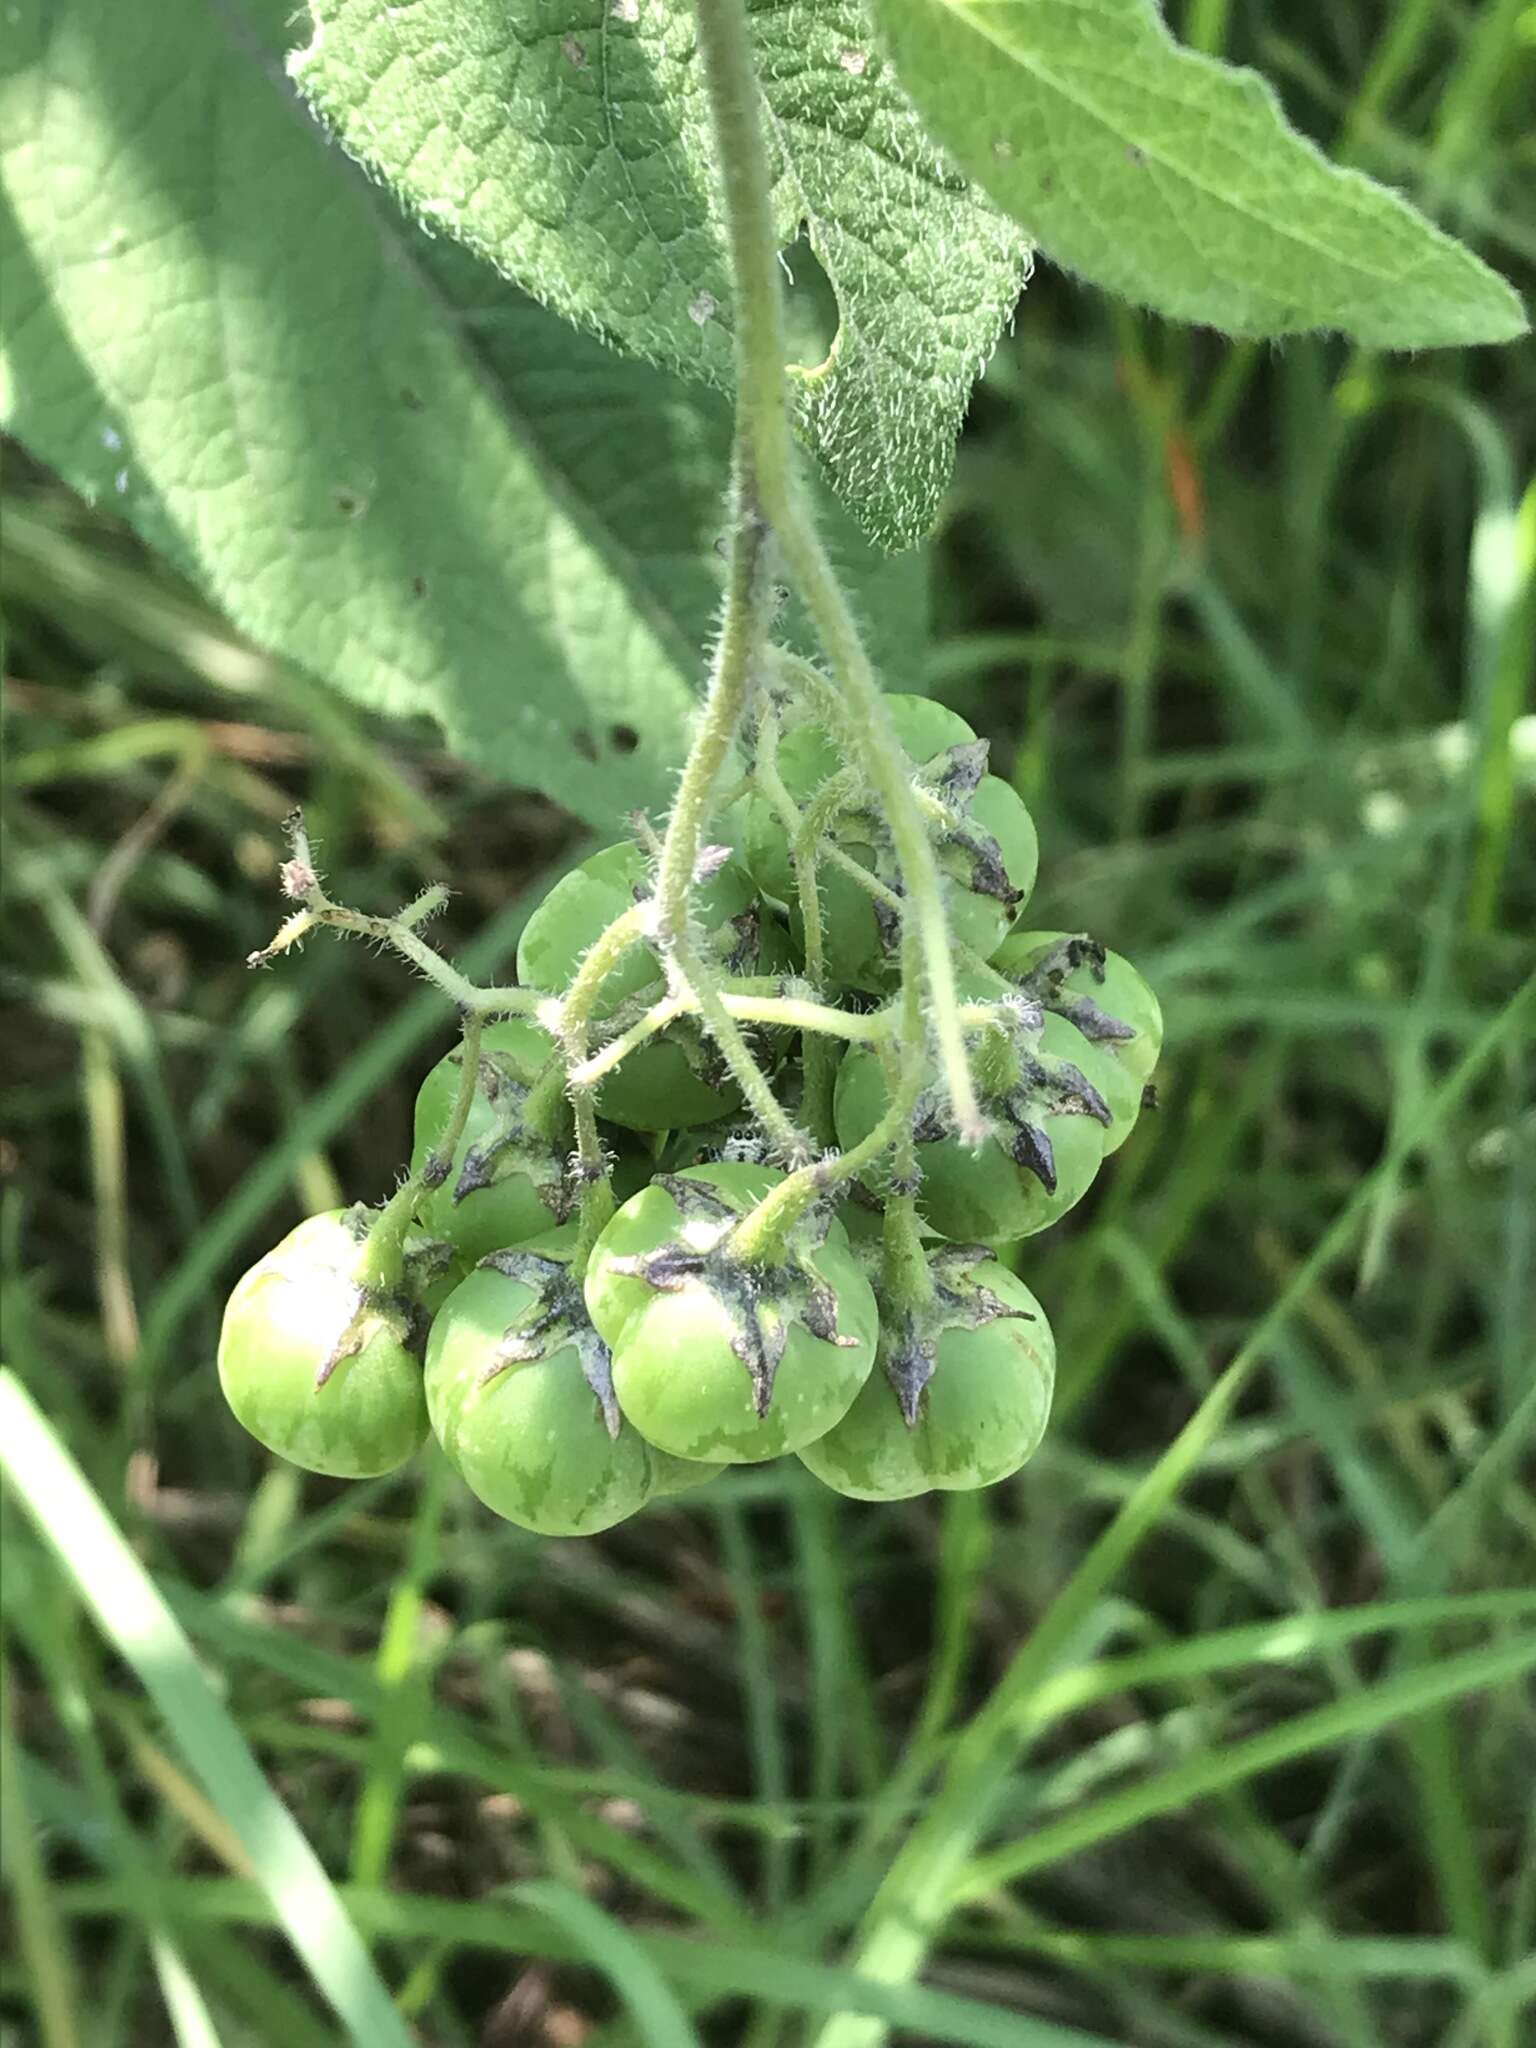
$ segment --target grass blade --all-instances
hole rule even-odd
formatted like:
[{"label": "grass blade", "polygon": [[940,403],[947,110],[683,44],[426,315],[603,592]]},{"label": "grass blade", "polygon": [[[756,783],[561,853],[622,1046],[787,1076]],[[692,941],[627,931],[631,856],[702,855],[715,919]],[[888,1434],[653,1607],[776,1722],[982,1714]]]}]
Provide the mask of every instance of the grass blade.
[{"label": "grass blade", "polygon": [[243,1738],[198,1664],[191,1644],[86,1480],[20,1382],[7,1370],[0,1370],[0,1470],[103,1632],[140,1678],[205,1789],[241,1841],[281,1926],[357,2048],[410,2048],[409,2037],[384,1984],[313,1850],[265,1779]]},{"label": "grass blade", "polygon": [[556,1922],[578,1947],[608,1975],[635,2018],[648,2048],[701,2048],[699,2036],[653,1959],[616,1919],[569,1886],[542,1879],[514,1887],[513,1896]]},{"label": "grass blade", "polygon": [[1015,1843],[973,1863],[956,1885],[953,1896],[960,1901],[973,1899],[1144,1821],[1316,1749],[1388,1726],[1473,1692],[1515,1680],[1536,1665],[1536,1634],[1529,1634],[1418,1670],[1282,1723],[1238,1744],[1202,1753],[1153,1778],[1112,1793]]}]

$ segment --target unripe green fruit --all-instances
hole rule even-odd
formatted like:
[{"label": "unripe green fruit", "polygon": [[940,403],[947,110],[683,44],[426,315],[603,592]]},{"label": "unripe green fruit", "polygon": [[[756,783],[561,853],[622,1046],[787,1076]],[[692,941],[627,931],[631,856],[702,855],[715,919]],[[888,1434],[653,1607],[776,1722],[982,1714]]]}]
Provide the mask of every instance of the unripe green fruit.
[{"label": "unripe green fruit", "polygon": [[[425,1386],[432,1427],[450,1461],[477,1497],[501,1517],[529,1530],[554,1537],[596,1534],[633,1514],[650,1496],[657,1480],[653,1454],[634,1429],[621,1424],[617,1437],[610,1436],[598,1397],[586,1376],[576,1336],[556,1330],[534,1356],[517,1359],[486,1377],[510,1328],[542,1308],[540,1287],[485,1265],[461,1283],[434,1321],[427,1349]],[[553,1237],[524,1250],[569,1249]]]},{"label": "unripe green fruit", "polygon": [[675,1457],[650,1445],[653,1473],[655,1481],[651,1497],[653,1501],[673,1498],[687,1493],[721,1474],[726,1468],[723,1464],[702,1462]]},{"label": "unripe green fruit", "polygon": [[1091,1019],[1095,1010],[1132,1032],[1130,1037],[1100,1036],[1092,1041],[1104,1058],[1095,1075],[1115,1120],[1105,1139],[1106,1157],[1122,1146],[1140,1116],[1145,1088],[1156,1066],[1163,1040],[1163,1017],[1157,997],[1143,977],[1121,954],[1103,949],[1101,967],[1095,970],[1094,949],[1085,947],[1082,959],[1051,968],[1051,957],[1074,945],[1072,934],[1017,930],[1009,934],[994,958],[994,965],[1011,980],[1034,992],[1046,985],[1055,993],[1043,999],[1061,1001],[1070,1022],[1075,1006],[1082,1003],[1085,1031],[1096,1028]]},{"label": "unripe green fruit", "polygon": [[[590,948],[606,928],[651,889],[648,861],[634,843],[624,842],[605,848],[560,879],[529,920],[517,950],[517,977],[526,987],[556,993],[566,991]],[[633,1051],[601,1085],[597,1104],[603,1116],[630,1129],[657,1130],[711,1121],[738,1108],[741,1097],[731,1083],[717,1084],[700,1073],[697,1062],[704,1043],[691,1020],[686,1020]],[[753,955],[744,972],[756,968],[756,932],[736,927],[735,920],[754,921],[756,893],[751,877],[738,862],[728,859],[693,893],[694,914],[713,957],[724,961],[743,946]],[[662,981],[664,970],[650,946],[637,937],[604,982],[591,1015],[601,1021],[644,988]]]},{"label": "unripe green fruit", "polygon": [[[498,1249],[523,1243],[554,1228],[564,1208],[563,1150],[552,1138],[520,1127],[522,1093],[546,1069],[555,1049],[550,1035],[531,1022],[515,1019],[486,1025],[480,1041],[480,1075],[467,1120],[446,1180],[423,1197],[416,1213],[424,1230],[451,1243],[471,1263]],[[437,1062],[424,1079],[416,1101],[411,1169],[419,1171],[447,1128],[456,1102],[462,1069],[462,1053],[456,1050]],[[467,1172],[472,1158],[481,1164]]]},{"label": "unripe green fruit", "polygon": [[792,1294],[779,1326],[786,1334],[765,1412],[759,1412],[753,1377],[739,1347],[749,1337],[752,1308],[781,1284],[792,1290],[801,1278],[794,1268],[755,1270],[745,1277],[723,1265],[656,1284],[623,1265],[672,1248],[706,1257],[720,1249],[736,1221],[784,1177],[771,1169],[741,1163],[687,1169],[675,1181],[693,1183],[728,1204],[731,1214],[680,1204],[671,1188],[655,1182],[616,1213],[598,1239],[586,1277],[587,1300],[594,1324],[612,1346],[614,1385],[623,1413],[650,1442],[679,1458],[728,1464],[766,1460],[814,1439],[845,1413],[872,1365],[879,1322],[872,1290],[838,1222],[805,1255],[812,1284],[829,1294],[838,1342],[815,1334],[796,1310]]},{"label": "unripe green fruit", "polygon": [[[1078,1112],[1044,1112],[1038,1120],[1054,1155],[1056,1186],[1050,1190],[1032,1169],[1018,1163],[995,1134],[973,1151],[952,1135],[918,1143],[917,1156],[923,1179],[918,1206],[932,1229],[954,1242],[1000,1243],[1041,1232],[1067,1213],[1090,1188],[1104,1156],[1106,1131],[1095,1117]],[[840,1068],[834,1104],[839,1143],[848,1149],[866,1137],[883,1116],[890,1097],[884,1065],[873,1051],[854,1047]],[[1103,1054],[1062,1018],[1046,1014],[1038,1050],[1049,1059],[1069,1061],[1101,1092],[1105,1076]]]},{"label": "unripe green fruit", "polygon": [[[361,1291],[366,1213],[338,1210],[310,1217],[239,1279],[226,1304],[218,1351],[218,1371],[227,1402],[241,1424],[268,1449],[305,1469],[338,1477],[363,1479],[392,1471],[412,1456],[425,1438],[428,1421],[419,1356],[412,1347],[411,1316],[406,1302],[366,1302]],[[356,1348],[336,1359],[322,1385],[316,1383],[339,1346],[354,1341]]]},{"label": "unripe green fruit", "polygon": [[909,1428],[891,1380],[877,1367],[842,1420],[798,1454],[808,1469],[836,1492],[860,1500],[901,1500],[932,1490],[968,1490],[990,1485],[1018,1471],[1038,1447],[1047,1426],[1054,1381],[1054,1343],[1048,1322],[1030,1289],[996,1261],[975,1266],[972,1277],[1006,1308],[1021,1312],[971,1327],[962,1320],[949,1321],[938,1334],[933,1375],[922,1392],[916,1421]]},{"label": "unripe green fruit", "polygon": [[[1004,882],[1019,895],[1011,904],[977,886],[976,854],[957,842],[939,841],[937,855],[953,937],[986,959],[1002,941],[1035,883],[1039,848],[1032,818],[1017,792],[998,776],[983,775],[974,790],[953,801],[966,829],[995,844],[1003,873],[991,877],[994,886]],[[840,867],[823,860],[817,870],[829,977],[838,985],[879,988],[889,981],[893,966],[888,933],[883,933],[870,895]],[[931,792],[942,793],[938,775],[948,749],[974,747],[975,733],[962,717],[929,698],[893,694],[885,700],[902,746],[919,769],[919,779]],[[833,775],[848,767],[847,750],[821,725],[806,724],[793,728],[780,743],[776,765],[790,794],[803,808]],[[799,912],[790,849],[776,811],[758,797],[749,806],[747,830],[748,861],[761,887],[788,904],[797,931]],[[846,813],[833,827],[832,839],[853,859],[893,887],[898,874],[887,848],[870,840],[869,817]]]}]

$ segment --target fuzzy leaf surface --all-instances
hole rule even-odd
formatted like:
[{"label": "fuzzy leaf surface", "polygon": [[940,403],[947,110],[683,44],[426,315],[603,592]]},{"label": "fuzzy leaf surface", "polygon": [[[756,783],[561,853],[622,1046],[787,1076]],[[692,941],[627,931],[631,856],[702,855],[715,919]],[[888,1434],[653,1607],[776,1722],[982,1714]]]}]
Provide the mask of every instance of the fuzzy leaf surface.
[{"label": "fuzzy leaf surface", "polygon": [[[541,790],[597,825],[667,798],[685,742],[720,584],[715,555],[730,430],[720,403],[575,333],[450,243],[431,243],[364,182],[307,117],[282,75],[280,41],[289,9],[272,1],[215,11],[200,0],[163,0],[146,12],[102,0],[15,0],[0,75],[0,246],[6,275],[0,419],[77,491],[110,504],[260,644],[376,711],[432,719],[456,750],[500,780]],[[885,650],[921,644],[921,564],[881,558],[845,527],[832,535],[866,615],[886,623]]]},{"label": "fuzzy leaf surface", "polygon": [[1401,198],[1357,172],[1335,167],[1288,125],[1272,88],[1260,76],[1177,46],[1151,0],[870,0],[876,24],[902,83],[953,160],[1037,241],[1044,255],[1108,290],[1167,315],[1255,338],[1329,327],[1371,347],[1406,349],[1510,340],[1527,328],[1516,293],[1470,251],[1429,223]]},{"label": "fuzzy leaf surface", "polygon": [[[687,378],[732,388],[731,289],[690,0],[403,0],[310,0],[314,37],[292,65],[300,86],[341,140],[427,224],[462,241],[547,305],[608,342]],[[750,21],[767,108],[777,226],[785,246],[803,234],[838,299],[837,338],[825,360],[795,374],[801,425],[839,496],[869,533],[889,547],[909,546],[934,523],[968,393],[1014,304],[1029,266],[1026,239],[959,177],[933,144],[875,46],[862,0],[759,0]]]}]

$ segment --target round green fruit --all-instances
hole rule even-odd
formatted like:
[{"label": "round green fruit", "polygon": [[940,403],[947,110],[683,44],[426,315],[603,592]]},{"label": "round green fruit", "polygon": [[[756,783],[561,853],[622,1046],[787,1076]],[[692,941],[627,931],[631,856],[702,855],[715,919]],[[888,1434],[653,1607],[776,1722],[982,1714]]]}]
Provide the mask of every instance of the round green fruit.
[{"label": "round green fruit", "polygon": [[[938,858],[953,937],[986,959],[1000,943],[1035,884],[1039,848],[1031,816],[1015,789],[1001,778],[979,772],[985,755],[965,719],[929,698],[894,694],[885,700],[901,744],[917,768],[917,780],[929,795],[948,806],[954,827],[938,841]],[[870,895],[839,866],[822,861],[818,876],[829,977],[837,985],[878,988],[890,979],[893,930],[883,928]],[[820,724],[802,724],[786,734],[779,747],[778,769],[790,794],[802,808],[848,763],[846,748]],[[787,903],[798,931],[798,902],[789,847],[778,814],[760,797],[748,807],[747,858],[762,888]],[[843,851],[892,887],[898,877],[890,852],[870,810],[842,813],[830,835]]]},{"label": "round green fruit", "polygon": [[425,1391],[433,1430],[453,1466],[484,1505],[519,1527],[552,1536],[592,1535],[632,1515],[652,1495],[657,1476],[651,1448],[608,1406],[617,1431],[611,1434],[605,1413],[608,1367],[607,1353],[588,1324],[578,1285],[567,1278],[568,1232],[507,1255],[508,1272],[493,1263],[481,1266],[458,1286],[433,1323],[426,1356]]},{"label": "round green fruit", "polygon": [[372,1477],[392,1471],[414,1455],[428,1431],[420,1358],[413,1344],[412,1314],[405,1300],[367,1299],[362,1284],[367,1211],[339,1210],[316,1215],[301,1224],[239,1280],[226,1303],[218,1351],[218,1369],[225,1398],[240,1423],[270,1451],[308,1470],[344,1478]]},{"label": "round green fruit", "polygon": [[969,1282],[996,1303],[990,1318],[980,1320],[962,1303],[936,1303],[931,1334],[931,1375],[917,1397],[915,1421],[907,1423],[896,1381],[880,1368],[873,1372],[843,1420],[798,1454],[809,1470],[836,1492],[858,1500],[901,1500],[932,1490],[968,1490],[990,1485],[1020,1470],[1044,1436],[1054,1383],[1054,1344],[1049,1324],[1031,1290],[994,1260],[973,1267]]},{"label": "round green fruit", "polygon": [[[554,994],[567,989],[593,943],[614,920],[650,892],[652,879],[646,858],[634,843],[623,842],[601,850],[559,880],[532,915],[519,943],[516,972],[522,985]],[[707,1122],[735,1110],[741,1100],[733,1085],[712,1078],[713,1053],[691,1020],[684,1020],[633,1051],[601,1085],[598,1107],[605,1118],[633,1130],[658,1130]],[[718,961],[736,960],[741,972],[755,971],[760,936],[753,879],[738,862],[727,858],[694,893],[695,915],[707,934],[708,951]],[[637,937],[605,980],[592,1012],[600,1022],[648,986],[661,984],[664,972],[649,944]]]},{"label": "round green fruit", "polygon": [[[1024,1124],[1010,1124],[1000,1113],[1007,1089],[1000,1083],[995,1093],[983,1087],[983,1109],[999,1121],[999,1131],[973,1151],[951,1134],[919,1139],[918,1160],[923,1178],[918,1205],[931,1228],[952,1241],[995,1244],[1035,1234],[1058,1221],[1088,1192],[1104,1156],[1106,1128],[1095,1115],[1046,1104]],[[848,1149],[866,1137],[884,1114],[889,1098],[885,1069],[875,1052],[854,1047],[840,1068],[834,1104],[839,1142]],[[1037,1047],[1049,1062],[1066,1062],[1103,1094],[1105,1056],[1060,1016],[1047,1013]]]},{"label": "round green fruit", "polygon": [[722,1463],[707,1463],[679,1458],[650,1446],[655,1481],[652,1500],[670,1499],[686,1493],[720,1475],[726,1468]]},{"label": "round green fruit", "polygon": [[1163,1040],[1163,1016],[1156,994],[1127,959],[1080,936],[1056,932],[1012,931],[994,958],[996,967],[1025,991],[1072,1021],[1103,1056],[1098,1080],[1114,1119],[1106,1135],[1105,1154],[1113,1153],[1125,1142],[1140,1115],[1145,1090],[1158,1060]]},{"label": "round green fruit", "polygon": [[614,1385],[622,1411],[649,1442],[679,1458],[723,1464],[761,1461],[801,1447],[830,1428],[849,1408],[873,1363],[879,1321],[872,1290],[835,1219],[821,1233],[808,1227],[781,1265],[743,1265],[727,1242],[740,1219],[784,1176],[769,1168],[722,1162],[658,1180],[616,1213],[597,1242],[586,1278],[587,1300],[594,1324],[612,1346]]},{"label": "round green fruit", "polygon": [[[554,1044],[548,1033],[529,1021],[513,1019],[487,1025],[482,1033],[477,1084],[466,1124],[445,1180],[423,1197],[416,1214],[423,1230],[450,1243],[470,1262],[548,1232],[560,1221],[566,1206],[563,1147],[556,1139],[565,1108],[562,1084],[547,1087]],[[436,1063],[423,1082],[416,1100],[411,1168],[419,1172],[443,1136],[457,1101],[463,1054],[455,1050]],[[539,1129],[530,1128],[526,1112],[530,1089],[543,1074],[549,1095]]]}]

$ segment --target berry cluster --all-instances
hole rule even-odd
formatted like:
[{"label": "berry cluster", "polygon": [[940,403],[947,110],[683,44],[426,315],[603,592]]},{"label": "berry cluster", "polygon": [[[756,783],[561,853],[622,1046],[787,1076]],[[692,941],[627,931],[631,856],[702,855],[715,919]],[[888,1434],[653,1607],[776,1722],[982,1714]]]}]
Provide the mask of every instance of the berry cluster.
[{"label": "berry cluster", "polygon": [[793,1454],[838,1493],[869,1500],[990,1484],[1020,1468],[1044,1434],[1055,1353],[1045,1314],[999,1249],[1046,1228],[1078,1201],[1137,1119],[1162,1039],[1158,1002],[1131,965],[1086,937],[1030,930],[1019,915],[1035,881],[1037,843],[1028,811],[963,719],[924,698],[886,700],[935,857],[967,1083],[981,1120],[961,1125],[929,1015],[902,872],[883,809],[815,706],[781,690],[753,726],[751,770],[729,789],[688,876],[685,919],[668,931],[658,900],[664,853],[648,835],[603,849],[555,884],[524,930],[513,989],[473,990],[419,936],[429,902],[391,919],[366,918],[329,901],[299,828],[284,887],[302,904],[266,956],[321,923],[389,939],[458,999],[465,1037],[421,1085],[409,1176],[387,1206],[311,1217],[239,1281],[226,1310],[218,1365],[234,1413],[266,1446],[310,1469],[348,1477],[384,1473],[407,1459],[431,1430],[474,1494],[503,1517],[542,1534],[591,1534],[732,1464]]}]

